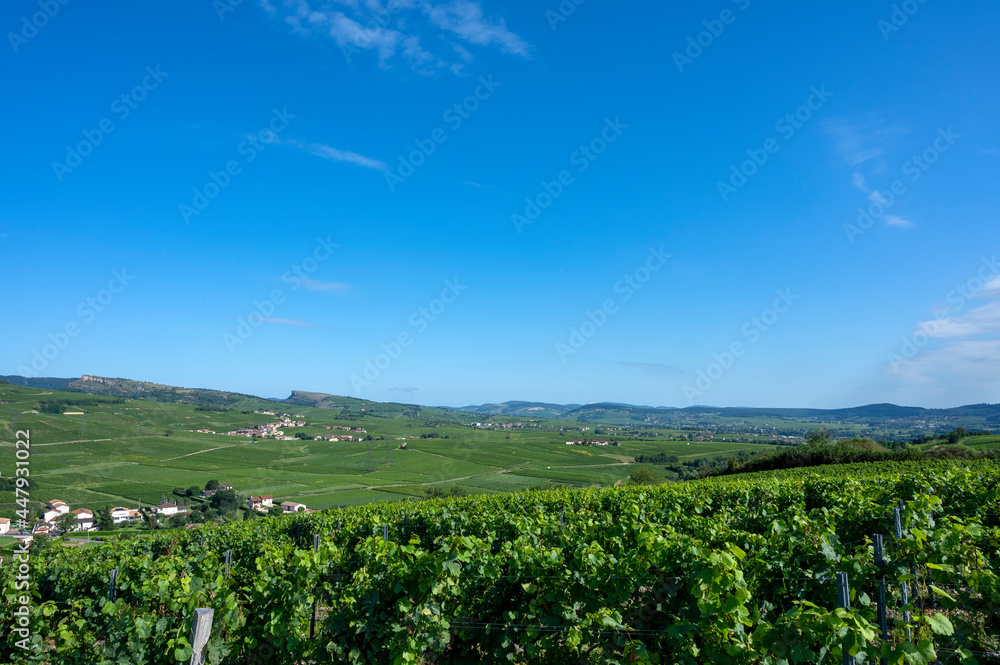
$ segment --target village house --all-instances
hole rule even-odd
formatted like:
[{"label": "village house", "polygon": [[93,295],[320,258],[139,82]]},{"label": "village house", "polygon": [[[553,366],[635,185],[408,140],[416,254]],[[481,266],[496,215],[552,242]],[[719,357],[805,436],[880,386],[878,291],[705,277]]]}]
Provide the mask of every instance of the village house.
[{"label": "village house", "polygon": [[0,518],[0,535],[6,534],[10,530],[11,522],[10,518]]},{"label": "village house", "polygon": [[204,490],[199,494],[200,498],[210,499],[212,497],[219,491],[226,490],[234,490],[234,485],[227,483],[220,483],[217,489],[213,490]]},{"label": "village house", "polygon": [[270,495],[263,495],[259,496],[248,498],[248,505],[251,509],[266,512],[269,508],[273,506],[273,497]]},{"label": "village house", "polygon": [[180,507],[174,503],[166,502],[160,504],[155,507],[155,511],[157,515],[166,516],[171,516],[182,512]]},{"label": "village house", "polygon": [[131,520],[130,519],[130,510],[123,507],[114,507],[110,509],[110,513],[113,523],[117,524]]},{"label": "village house", "polygon": [[94,526],[94,515],[92,511],[88,509],[81,508],[71,511],[77,518],[77,530],[88,530]]},{"label": "village house", "polygon": [[304,504],[290,501],[284,501],[280,505],[284,513],[288,514],[298,512],[306,511],[308,507]]},{"label": "village house", "polygon": [[43,520],[46,522],[52,522],[60,516],[69,512],[70,510],[69,506],[64,502],[59,500],[53,500],[47,503],[47,509],[43,514]]}]

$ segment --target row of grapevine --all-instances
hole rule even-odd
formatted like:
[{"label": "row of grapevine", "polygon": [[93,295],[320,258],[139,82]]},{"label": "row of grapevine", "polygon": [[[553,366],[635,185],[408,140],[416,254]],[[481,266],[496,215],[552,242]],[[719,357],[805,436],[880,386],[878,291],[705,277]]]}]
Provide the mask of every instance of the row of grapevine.
[{"label": "row of grapevine", "polygon": [[[982,461],[857,465],[740,476],[664,486],[542,492],[362,507],[204,528],[139,540],[119,541],[88,550],[50,548],[30,562],[30,589],[17,592],[13,566],[0,571],[5,600],[0,621],[13,626],[20,593],[30,594],[32,650],[18,649],[14,632],[0,643],[1,662],[177,664],[190,660],[189,627],[196,607],[212,607],[216,614],[208,663],[409,663],[505,661],[515,663],[842,663],[846,654],[866,663],[1000,662],[1000,464]],[[836,573],[848,573],[851,608],[838,607]],[[877,608],[881,580],[885,578],[888,636],[882,637]],[[873,535],[885,535],[885,566],[876,565]],[[118,570],[113,600],[108,596],[111,569]],[[895,510],[901,500],[899,537],[895,532]]]}]

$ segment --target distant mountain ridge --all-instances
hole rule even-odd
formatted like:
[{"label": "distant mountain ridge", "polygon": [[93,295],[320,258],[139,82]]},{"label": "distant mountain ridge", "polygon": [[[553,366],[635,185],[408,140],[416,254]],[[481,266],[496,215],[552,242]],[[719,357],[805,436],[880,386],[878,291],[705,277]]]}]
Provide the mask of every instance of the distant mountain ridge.
[{"label": "distant mountain ridge", "polygon": [[52,377],[32,378],[15,376],[0,376],[0,380],[11,384],[48,390],[61,390],[133,399],[183,403],[226,408],[259,408],[270,405],[295,405],[338,410],[346,415],[366,413],[378,417],[403,417],[464,423],[475,416],[550,419],[612,425],[673,428],[704,426],[715,419],[779,419],[821,423],[833,422],[866,424],[904,421],[911,424],[934,420],[937,424],[969,427],[1000,427],[1000,404],[976,404],[944,409],[900,406],[884,403],[837,409],[733,407],[694,406],[681,408],[643,406],[606,402],[582,405],[523,401],[515,401],[458,407],[434,407],[392,402],[381,402],[317,392],[294,390],[287,399],[275,400],[229,391],[184,388],[136,380],[85,375],[78,379]]},{"label": "distant mountain ridge", "polygon": [[566,413],[582,406],[578,404],[564,405],[537,402],[521,401],[509,401],[503,403],[487,404],[476,406],[460,407],[453,410],[484,415],[508,415],[541,418],[560,418]]},{"label": "distant mountain ridge", "polygon": [[673,414],[708,414],[734,418],[749,417],[766,417],[812,419],[818,418],[842,421],[870,418],[911,418],[923,415],[931,417],[970,415],[1000,415],[1000,404],[979,404],[943,409],[930,409],[922,407],[910,407],[884,403],[837,409],[753,407],[722,407],[702,406],[680,407],[655,407],[605,402],[582,405],[574,404],[565,405],[533,402],[510,401],[501,403],[456,407],[455,410],[485,414],[498,414],[525,413],[525,406],[543,407],[557,413],[563,419],[584,420],[597,414],[618,413],[639,416],[647,412]]}]

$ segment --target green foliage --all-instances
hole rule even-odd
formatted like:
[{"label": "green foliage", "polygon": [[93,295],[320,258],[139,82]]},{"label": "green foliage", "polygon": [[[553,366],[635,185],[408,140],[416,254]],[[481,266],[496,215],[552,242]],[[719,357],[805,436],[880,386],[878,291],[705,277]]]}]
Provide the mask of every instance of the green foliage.
[{"label": "green foliage", "polygon": [[79,523],[77,517],[71,513],[65,513],[56,518],[56,525],[60,531],[65,532],[75,530]]},{"label": "green foliage", "polygon": [[425,489],[425,494],[428,499],[434,499],[450,497],[462,497],[468,494],[467,490],[457,485],[454,485],[447,489],[439,486],[432,486]]},{"label": "green foliage", "polygon": [[770,451],[744,458],[736,457],[730,458],[705,475],[722,475],[837,464],[850,464],[864,462],[904,461],[915,461],[929,459],[970,459],[993,456],[988,452],[978,452],[959,446],[938,447],[929,449],[912,447],[896,450],[890,450],[868,439],[855,439],[831,442],[823,440],[777,451]]},{"label": "green foliage", "polygon": [[105,506],[103,509],[96,512],[96,521],[100,531],[104,532],[112,530],[116,527],[111,516],[109,506]]},{"label": "green foliage", "polygon": [[660,482],[659,474],[651,467],[645,466],[636,468],[630,475],[628,480],[637,485],[654,485]]},{"label": "green foliage", "polygon": [[[330,512],[271,518],[121,540],[87,550],[50,547],[34,556],[31,628],[42,650],[35,662],[158,665],[178,665],[191,657],[187,640],[194,607],[213,607],[216,615],[209,662],[252,662],[265,652],[270,663],[428,663],[432,662],[766,664],[840,663],[845,650],[865,663],[972,663],[972,652],[997,652],[1000,633],[1000,464],[981,460],[838,465],[662,485],[574,491],[562,490],[367,506]],[[890,580],[890,603],[912,615],[908,625],[894,608],[887,642],[876,627],[873,580],[883,574]],[[846,571],[851,579],[851,609],[838,608],[832,577]],[[14,577],[0,568],[0,586],[9,604],[0,606],[0,622],[10,626]],[[874,567],[870,534],[887,533],[885,571]],[[917,599],[902,609],[897,587],[903,581],[917,585]],[[892,508],[903,499],[903,538],[892,538]],[[14,659],[13,635],[0,638],[0,662]],[[107,601],[109,569],[119,568],[119,595]],[[308,637],[313,602],[319,607],[316,637]],[[224,551],[233,551],[233,566],[227,579],[221,562]]]},{"label": "green foliage", "polygon": [[234,511],[243,504],[235,490],[218,490],[212,497],[210,501],[211,507],[223,513]]}]

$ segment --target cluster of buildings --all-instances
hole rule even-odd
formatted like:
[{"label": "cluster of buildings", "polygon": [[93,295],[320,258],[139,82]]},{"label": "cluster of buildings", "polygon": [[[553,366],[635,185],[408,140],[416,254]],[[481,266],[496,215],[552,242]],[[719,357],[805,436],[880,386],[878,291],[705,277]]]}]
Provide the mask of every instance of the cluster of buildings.
[{"label": "cluster of buildings", "polygon": [[[55,499],[47,503],[41,518],[31,524],[30,535],[44,534],[49,535],[64,531],[98,531],[97,520],[93,511],[83,508],[72,510],[66,502]],[[164,501],[157,505],[146,508],[134,509],[118,506],[109,509],[111,519],[114,524],[120,524],[141,521],[149,514],[164,518],[191,513],[192,509],[168,501]],[[247,498],[248,508],[267,513],[275,504],[271,494]],[[305,504],[292,501],[286,501],[278,504],[285,515],[300,512],[311,512]],[[200,498],[209,499],[219,491],[235,489],[230,483],[220,483],[217,489],[201,491]],[[17,525],[8,518],[0,518],[0,535],[5,535],[17,529]],[[76,519],[75,523],[67,524],[68,520],[60,520],[61,516],[72,514]],[[18,535],[27,535],[28,529],[17,530]]]},{"label": "cluster of buildings", "polygon": [[585,440],[566,441],[565,445],[585,445],[608,446],[619,446],[618,442],[609,441],[601,439],[583,439]]},{"label": "cluster of buildings", "polygon": [[[83,531],[97,530],[94,512],[85,508],[80,508],[72,510],[66,502],[55,499],[47,503],[40,519],[30,525],[30,535],[50,534],[58,530]],[[123,507],[116,507],[111,509],[112,520],[116,523],[138,520],[142,519],[143,515],[140,511],[128,509]],[[15,527],[9,518],[0,518],[0,536],[9,532]],[[69,514],[75,518],[75,522],[60,521],[61,517]]]},{"label": "cluster of buildings", "polygon": [[[250,509],[260,512],[268,512],[274,505],[272,495],[261,495],[248,498],[247,502]],[[310,512],[305,504],[290,501],[286,501],[279,504],[284,514],[289,514],[299,512]]]},{"label": "cluster of buildings", "polygon": [[[236,436],[252,438],[267,438],[281,440],[293,440],[294,437],[284,435],[283,427],[304,427],[307,423],[303,420],[292,420],[291,414],[281,414],[277,422],[261,424],[251,427],[238,428],[228,432],[223,432],[224,435]],[[295,417],[299,418],[303,416],[296,415]],[[274,414],[267,412],[270,416]]]},{"label": "cluster of buildings", "polygon": [[201,492],[199,496],[204,499],[209,499],[215,495],[218,491],[227,490],[233,490],[234,488],[232,484],[226,483],[220,483],[217,489],[206,489]]}]

